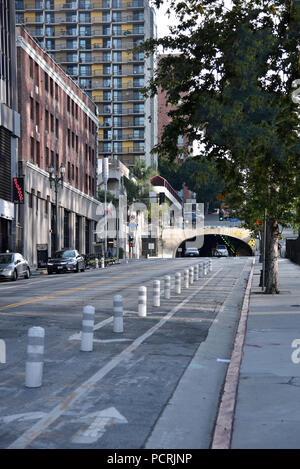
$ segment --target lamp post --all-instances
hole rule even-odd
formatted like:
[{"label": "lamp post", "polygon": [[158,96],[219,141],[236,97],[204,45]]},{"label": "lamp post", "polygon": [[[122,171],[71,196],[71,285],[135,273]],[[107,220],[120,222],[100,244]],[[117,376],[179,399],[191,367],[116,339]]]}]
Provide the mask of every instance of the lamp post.
[{"label": "lamp post", "polygon": [[58,188],[60,183],[63,188],[63,183],[65,171],[65,167],[62,163],[59,169],[59,176],[57,173],[56,174],[53,166],[48,167],[49,177],[50,186],[51,190],[54,186],[55,194],[55,206],[56,210],[55,221],[55,249],[53,250],[57,251],[58,250],[59,242],[59,238],[58,221],[59,217],[58,200]]}]

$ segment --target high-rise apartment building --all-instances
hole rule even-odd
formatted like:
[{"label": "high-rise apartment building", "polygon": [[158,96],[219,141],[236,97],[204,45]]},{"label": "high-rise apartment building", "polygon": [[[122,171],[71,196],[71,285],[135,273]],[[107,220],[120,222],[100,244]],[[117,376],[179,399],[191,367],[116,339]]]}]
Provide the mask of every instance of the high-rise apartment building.
[{"label": "high-rise apartment building", "polygon": [[15,209],[12,197],[12,179],[17,173],[17,152],[18,138],[20,135],[20,117],[17,111],[16,56],[15,31],[15,11],[14,4],[8,0],[0,0],[0,253],[8,249],[15,250],[16,240],[16,226]]},{"label": "high-rise apartment building", "polygon": [[24,25],[28,31],[64,70],[97,104],[99,116],[99,137],[98,154],[99,158],[112,156],[117,157],[128,166],[133,166],[137,158],[145,160],[147,166],[157,166],[157,158],[150,152],[157,141],[157,107],[154,99],[145,99],[141,92],[153,73],[153,59],[145,57],[143,53],[135,51],[135,47],[145,40],[156,36],[155,15],[147,0],[64,0],[16,0],[17,23]]}]

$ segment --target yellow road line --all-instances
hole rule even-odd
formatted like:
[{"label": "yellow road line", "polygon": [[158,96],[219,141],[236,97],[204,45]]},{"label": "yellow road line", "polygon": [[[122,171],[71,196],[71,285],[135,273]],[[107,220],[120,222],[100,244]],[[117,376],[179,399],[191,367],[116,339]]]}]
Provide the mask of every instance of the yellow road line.
[{"label": "yellow road line", "polygon": [[121,276],[117,277],[113,277],[87,285],[82,287],[78,287],[58,292],[33,299],[28,300],[21,302],[16,303],[7,305],[0,307],[0,311],[5,311],[3,310],[14,308],[25,305],[39,302],[59,296],[66,295],[73,293],[77,291],[84,290],[107,283],[113,281],[141,274],[141,273],[148,272],[151,270],[156,270],[161,269],[161,266],[157,267],[153,267],[146,270],[141,270],[136,272],[132,274],[128,274]]}]

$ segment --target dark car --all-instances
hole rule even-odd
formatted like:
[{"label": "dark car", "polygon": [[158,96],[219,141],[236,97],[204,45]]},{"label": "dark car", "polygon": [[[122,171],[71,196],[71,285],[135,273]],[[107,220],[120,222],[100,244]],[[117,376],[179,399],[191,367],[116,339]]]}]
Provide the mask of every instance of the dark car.
[{"label": "dark car", "polygon": [[66,250],[56,251],[52,258],[48,260],[47,267],[48,274],[63,272],[79,272],[79,271],[83,272],[85,269],[85,261],[83,257],[77,250],[73,249]]},{"label": "dark car", "polygon": [[29,278],[31,273],[28,261],[19,253],[0,253],[0,279],[9,279],[15,281],[20,277]]}]

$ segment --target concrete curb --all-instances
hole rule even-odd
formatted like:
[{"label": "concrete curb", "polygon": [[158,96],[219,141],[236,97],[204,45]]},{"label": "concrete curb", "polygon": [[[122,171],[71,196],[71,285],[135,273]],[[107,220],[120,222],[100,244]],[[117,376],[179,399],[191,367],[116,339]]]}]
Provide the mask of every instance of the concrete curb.
[{"label": "concrete curb", "polygon": [[236,335],[234,346],[231,357],[226,376],[223,393],[221,399],[213,437],[211,447],[211,449],[230,449],[236,400],[240,373],[240,369],[243,353],[243,347],[245,338],[250,297],[255,262],[254,258],[249,276],[246,291],[244,297],[240,319]]}]

